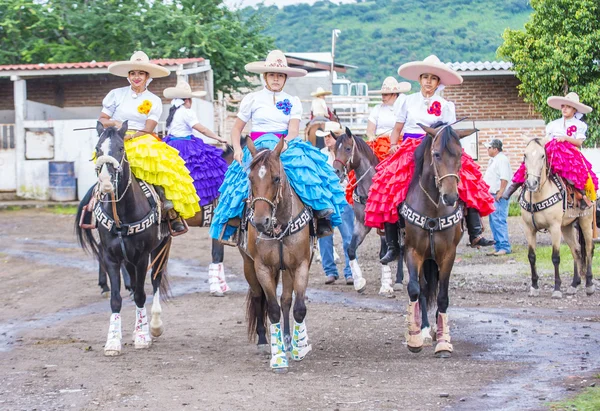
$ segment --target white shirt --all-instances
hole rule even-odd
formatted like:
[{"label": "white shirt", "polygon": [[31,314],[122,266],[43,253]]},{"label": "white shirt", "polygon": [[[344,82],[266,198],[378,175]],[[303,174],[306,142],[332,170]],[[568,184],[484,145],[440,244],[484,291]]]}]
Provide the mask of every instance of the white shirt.
[{"label": "white shirt", "polygon": [[500,190],[501,180],[511,181],[512,177],[512,172],[509,160],[503,152],[499,152],[495,157],[491,157],[486,171],[484,176],[484,180],[490,187],[490,193],[495,194]]},{"label": "white shirt", "polygon": [[[425,99],[421,92],[417,92],[406,97],[398,112],[396,122],[404,123],[403,134],[424,134],[423,129],[417,124],[419,123],[430,126],[436,122],[441,121],[447,123],[451,123],[456,121],[455,107],[453,103],[446,100],[442,97],[436,94],[429,98]],[[434,113],[428,113],[428,109],[433,108],[434,102],[439,103],[440,112],[439,116]]]},{"label": "white shirt", "polygon": [[[586,138],[587,125],[582,121],[574,117],[568,120],[566,120],[562,117],[549,123],[546,127],[546,136],[552,139],[559,137],[567,136],[578,139],[585,140]],[[568,134],[569,131],[572,134],[569,136]]]},{"label": "white shirt", "polygon": [[315,98],[312,100],[311,107],[311,111],[314,117],[328,117],[328,108],[325,99],[321,98]]},{"label": "white shirt", "polygon": [[171,124],[167,133],[175,137],[185,137],[193,135],[193,126],[200,123],[195,112],[191,109],[186,108],[183,105],[178,108],[173,117]]},{"label": "white shirt", "polygon": [[[127,86],[110,91],[103,101],[102,113],[108,115],[111,119],[121,121],[128,121],[128,128],[134,130],[140,130],[144,129],[147,120],[158,121],[162,113],[163,106],[160,98],[148,90],[146,90],[135,98],[132,96],[136,95],[131,88],[131,86]],[[145,101],[149,101],[151,106],[149,113],[145,114],[139,112],[138,107]]]},{"label": "white shirt", "polygon": [[386,105],[382,103],[374,107],[371,112],[368,121],[372,122],[376,127],[375,135],[379,136],[385,134],[389,135],[394,127],[401,107],[407,97],[405,94],[400,94],[392,106]]},{"label": "white shirt", "polygon": [[[302,106],[299,98],[283,92],[274,93],[263,87],[262,90],[248,94],[242,99],[237,117],[246,123],[252,119],[252,124],[251,131],[256,132],[277,132],[288,131],[290,119],[301,119],[302,113]],[[286,115],[283,109],[278,109],[274,103],[273,98],[274,94],[276,103],[287,104],[291,104],[290,112]]]}]

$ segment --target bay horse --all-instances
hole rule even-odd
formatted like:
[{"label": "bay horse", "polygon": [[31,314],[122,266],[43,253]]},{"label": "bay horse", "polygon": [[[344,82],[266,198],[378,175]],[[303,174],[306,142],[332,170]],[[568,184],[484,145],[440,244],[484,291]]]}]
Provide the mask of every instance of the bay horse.
[{"label": "bay horse", "polygon": [[[351,242],[347,251],[353,276],[355,291],[364,292],[366,283],[356,256],[357,249],[362,243],[372,228],[365,225],[365,209],[369,191],[379,160],[369,145],[362,139],[353,135],[347,127],[343,134],[330,133],[336,140],[334,147],[335,160],[333,166],[341,182],[348,179],[348,173],[353,170],[356,176],[356,184],[353,192],[355,223]],[[391,269],[387,264],[381,264],[381,286],[378,294],[383,296],[394,297],[394,289],[401,289],[403,278],[403,247],[398,262],[395,283],[393,283]],[[387,244],[384,238],[380,236],[381,243],[379,257],[383,257],[387,251]]]},{"label": "bay horse", "polygon": [[[103,351],[106,356],[120,355],[122,338],[120,310],[122,305],[120,268],[124,266],[130,275],[136,309],[136,319],[134,327],[134,345],[136,349],[149,348],[152,342],[152,336],[157,337],[163,333],[164,329],[161,317],[162,309],[160,303],[161,293],[168,294],[168,281],[166,267],[169,255],[170,241],[169,231],[165,223],[160,227],[160,212],[157,198],[146,183],[140,184],[131,171],[124,147],[124,138],[129,125],[125,121],[120,129],[113,127],[104,128],[99,121],[96,128],[100,138],[96,146],[96,170],[99,176],[99,197],[94,211],[98,224],[99,243],[95,240],[91,229],[80,228],[80,218],[87,203],[83,201],[79,205],[75,227],[79,242],[83,249],[92,252],[99,262],[101,271],[107,272],[111,283],[111,315],[107,340]],[[153,291],[152,318],[149,325],[145,309],[146,296],[144,285],[150,259],[152,257],[152,281]]]},{"label": "bay horse", "polygon": [[[258,348],[263,351],[267,351],[266,326],[266,316],[270,321],[270,366],[274,372],[286,372],[288,367],[287,352],[289,351],[293,360],[300,361],[311,351],[304,319],[306,315],[305,296],[311,259],[311,250],[310,225],[313,220],[311,212],[303,203],[295,192],[284,170],[280,157],[285,142],[282,138],[272,151],[268,150],[257,151],[252,141],[248,139],[247,146],[253,157],[249,170],[250,192],[247,209],[247,244],[240,243],[239,247],[244,263],[244,274],[250,287],[247,296],[247,304],[248,334],[251,340],[258,334]],[[294,321],[293,334],[290,334],[289,314],[294,293],[295,299],[293,311]],[[276,290],[281,275],[282,282],[281,307],[277,301]],[[283,311],[283,331],[280,325]]]},{"label": "bay horse", "polygon": [[550,172],[550,161],[547,157],[545,147],[548,139],[534,138],[526,146],[524,156],[527,173],[525,184],[519,198],[523,223],[528,244],[528,254],[531,270],[531,284],[529,296],[535,297],[539,296],[538,274],[536,268],[536,236],[539,231],[546,230],[550,233],[552,244],[552,259],[555,277],[552,298],[558,299],[562,298],[560,273],[559,274],[561,233],[570,248],[574,261],[574,273],[571,286],[567,289],[567,294],[574,295],[577,290],[577,286],[582,283],[580,277],[585,275],[586,283],[586,295],[592,295],[596,291],[592,279],[593,235],[593,214],[595,210],[595,204],[587,209],[583,210],[576,208],[564,210],[565,190],[564,183]]},{"label": "bay horse", "polygon": [[407,347],[412,352],[421,352],[425,340],[431,341],[427,310],[437,296],[436,321],[437,325],[435,355],[444,358],[450,357],[453,350],[451,342],[447,311],[449,303],[448,291],[450,277],[456,254],[456,249],[463,235],[462,223],[464,214],[464,206],[459,200],[458,189],[462,150],[460,138],[470,135],[477,130],[455,130],[448,124],[437,122],[430,127],[418,124],[427,133],[414,153],[415,169],[405,200],[399,207],[399,215],[403,216],[406,222],[405,233],[405,259],[409,275],[407,290],[410,298],[407,313]]},{"label": "bay horse", "polygon": [[330,118],[323,117],[315,118],[306,124],[304,132],[305,136],[305,141],[309,142],[315,147],[320,148],[324,148],[324,143],[322,140],[318,140],[316,133],[317,130],[325,130],[325,122],[333,122],[340,123],[340,120],[335,111],[332,111],[330,117]]}]

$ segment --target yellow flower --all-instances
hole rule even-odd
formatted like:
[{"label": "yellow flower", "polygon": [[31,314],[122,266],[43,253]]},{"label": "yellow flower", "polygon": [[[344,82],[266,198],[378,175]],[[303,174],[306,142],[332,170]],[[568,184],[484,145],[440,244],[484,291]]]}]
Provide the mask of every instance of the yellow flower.
[{"label": "yellow flower", "polygon": [[152,103],[148,100],[144,100],[138,107],[138,111],[139,113],[147,115],[150,111],[152,107]]}]

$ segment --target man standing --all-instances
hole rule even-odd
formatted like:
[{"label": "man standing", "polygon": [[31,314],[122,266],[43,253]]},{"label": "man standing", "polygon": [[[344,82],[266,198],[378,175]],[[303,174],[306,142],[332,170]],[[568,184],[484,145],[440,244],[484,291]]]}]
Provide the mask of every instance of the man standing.
[{"label": "man standing", "polygon": [[489,221],[495,242],[495,252],[487,255],[499,256],[511,253],[511,247],[509,241],[507,221],[509,200],[501,198],[509,182],[512,178],[512,172],[509,160],[503,152],[503,144],[501,140],[497,139],[493,139],[488,143],[483,144],[487,148],[490,159],[488,166],[484,176],[484,180],[490,187],[490,192],[494,198],[495,211],[489,215]]}]

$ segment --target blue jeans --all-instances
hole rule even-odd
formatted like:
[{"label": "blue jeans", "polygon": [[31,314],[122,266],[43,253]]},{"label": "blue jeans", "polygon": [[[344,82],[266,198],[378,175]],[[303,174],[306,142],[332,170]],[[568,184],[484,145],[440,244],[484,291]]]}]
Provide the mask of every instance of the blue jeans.
[{"label": "blue jeans", "polygon": [[511,248],[509,241],[507,220],[509,201],[505,199],[500,199],[500,201],[494,200],[495,211],[489,215],[489,223],[495,242],[495,250],[499,251],[503,250],[510,254]]},{"label": "blue jeans", "polygon": [[[351,278],[352,274],[350,268],[348,255],[347,251],[351,241],[354,227],[354,212],[351,206],[346,205],[341,214],[342,223],[338,226],[343,240],[343,250],[345,258],[345,263],[344,274],[345,278]],[[337,267],[334,261],[333,246],[333,235],[319,238],[319,245],[323,268],[326,276],[334,276],[336,279],[339,278]]]}]

